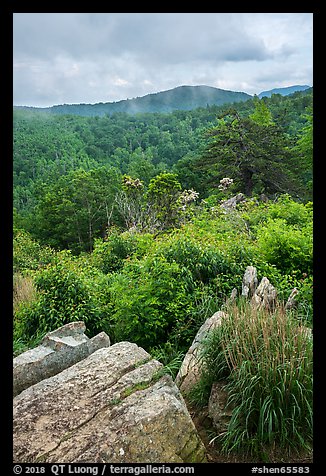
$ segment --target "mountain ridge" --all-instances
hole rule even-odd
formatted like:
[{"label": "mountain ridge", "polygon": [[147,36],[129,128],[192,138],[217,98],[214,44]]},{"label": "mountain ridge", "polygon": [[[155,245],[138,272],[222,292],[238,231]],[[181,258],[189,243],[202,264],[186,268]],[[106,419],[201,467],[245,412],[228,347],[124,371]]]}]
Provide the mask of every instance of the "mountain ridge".
[{"label": "mountain ridge", "polygon": [[274,88],[270,90],[264,91],[263,91],[257,95],[260,99],[263,97],[271,97],[272,94],[280,94],[284,96],[292,94],[295,92],[299,91],[303,91],[311,87],[312,86],[306,85],[293,85],[293,86],[278,88]]},{"label": "mountain ridge", "polygon": [[[244,92],[231,91],[204,85],[189,86],[187,85],[182,85],[171,89],[149,94],[139,97],[125,99],[113,102],[101,102],[92,104],[88,103],[54,105],[49,107],[13,106],[17,109],[26,109],[34,111],[47,112],[53,114],[69,114],[85,116],[99,116],[110,115],[116,112],[124,112],[132,114],[151,112],[168,113],[177,110],[188,110],[215,105],[219,106],[230,103],[242,102],[255,97]],[[309,88],[309,86],[301,86],[298,85],[285,88],[278,88],[260,93],[258,97],[268,96],[269,98],[276,90],[280,94],[284,95],[291,94],[296,91]]]}]

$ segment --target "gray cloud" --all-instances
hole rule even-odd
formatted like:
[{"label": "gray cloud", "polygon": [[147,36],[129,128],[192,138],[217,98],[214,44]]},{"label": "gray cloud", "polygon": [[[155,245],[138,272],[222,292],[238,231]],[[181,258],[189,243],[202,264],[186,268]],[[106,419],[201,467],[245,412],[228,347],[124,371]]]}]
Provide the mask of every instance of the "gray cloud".
[{"label": "gray cloud", "polygon": [[[255,88],[262,84],[265,89],[270,86],[259,80],[259,74],[273,69],[281,71],[279,64],[291,59],[288,75],[279,78],[279,82],[284,81],[289,85],[299,68],[307,72],[312,70],[312,14],[295,14],[161,13],[49,13],[15,13],[14,18],[14,104],[47,105],[62,103],[111,101],[142,95],[183,84],[201,84],[240,90],[244,85],[249,93],[258,92]],[[307,75],[305,82],[311,83],[312,78]],[[296,30],[299,25],[301,36]],[[270,87],[278,86],[274,82]]]},{"label": "gray cloud", "polygon": [[96,58],[100,56],[112,57],[121,55],[122,51],[134,57],[151,61],[156,60],[170,63],[183,62],[193,59],[228,60],[235,61],[258,58],[263,59],[270,55],[261,40],[251,38],[232,14],[155,14],[146,13],[120,14],[53,14],[16,14],[14,24],[16,41],[14,43],[16,54],[31,55],[43,59],[64,53],[76,58]]}]

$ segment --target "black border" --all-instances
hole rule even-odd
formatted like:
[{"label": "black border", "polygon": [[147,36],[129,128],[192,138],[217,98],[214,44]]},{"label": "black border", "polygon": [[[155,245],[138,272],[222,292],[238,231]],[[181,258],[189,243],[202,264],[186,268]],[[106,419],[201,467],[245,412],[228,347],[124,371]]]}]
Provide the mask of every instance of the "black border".
[{"label": "black border", "polygon": [[[0,9],[2,57],[2,99],[5,104],[6,114],[2,115],[1,128],[3,135],[2,145],[3,153],[0,163],[2,217],[1,222],[1,260],[0,265],[2,308],[0,353],[2,374],[1,384],[2,403],[1,434],[2,438],[0,468],[7,467],[12,475],[12,308],[12,146],[13,142],[12,119],[13,92],[12,87],[12,62],[13,12],[31,13],[43,11],[70,12],[76,9],[66,3],[45,4],[39,5],[32,3],[10,1],[6,3],[2,2]],[[322,183],[323,179],[322,168],[325,157],[321,151],[322,124],[321,99],[323,95],[320,69],[323,62],[324,50],[322,44],[321,30],[324,27],[320,4],[309,2],[303,10],[301,4],[295,13],[314,13],[314,170],[314,313],[314,373],[315,377],[314,394],[314,421],[315,427],[314,450],[314,461],[310,468],[310,474],[321,474],[317,468],[322,467],[324,441],[321,424],[323,373],[324,369],[321,364],[321,350],[323,343],[322,324],[325,318],[322,310],[324,306],[323,297],[323,255],[326,241],[322,237],[324,218]],[[229,463],[194,464],[195,471],[218,466],[222,470],[221,474],[233,473],[238,468],[237,474],[251,474],[251,466],[263,467],[259,464]],[[293,7],[287,7],[283,1],[269,5],[256,5],[255,9],[246,4],[248,14],[258,8],[258,12],[264,12],[264,7],[270,7],[266,13],[291,11]],[[243,12],[243,6],[214,4],[213,8],[228,7],[224,12]],[[184,11],[184,7],[179,7],[174,3],[171,9],[164,3],[165,9],[178,12]],[[291,464],[272,464],[266,463],[265,467],[295,466]],[[97,11],[101,12],[104,5],[100,4]],[[207,11],[212,7],[208,3]],[[92,4],[93,9],[97,6]]]}]

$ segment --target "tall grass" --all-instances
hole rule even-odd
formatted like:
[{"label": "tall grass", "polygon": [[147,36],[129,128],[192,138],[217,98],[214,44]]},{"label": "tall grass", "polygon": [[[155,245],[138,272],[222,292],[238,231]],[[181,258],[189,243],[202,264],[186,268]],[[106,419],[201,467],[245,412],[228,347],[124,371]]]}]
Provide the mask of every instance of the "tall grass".
[{"label": "tall grass", "polygon": [[13,308],[14,312],[17,310],[21,303],[29,302],[34,300],[36,296],[36,291],[33,282],[32,278],[28,276],[24,276],[19,273],[15,273],[13,277]]},{"label": "tall grass", "polygon": [[218,437],[224,452],[243,451],[253,454],[260,453],[264,448],[276,446],[298,450],[307,449],[312,445],[312,338],[310,331],[300,325],[294,317],[279,306],[272,312],[252,308],[248,302],[240,301],[227,309],[227,317],[223,320],[222,325],[211,333],[204,344],[202,357],[204,365],[204,372],[200,383],[193,395],[200,395],[200,387],[208,389],[208,383],[227,378],[226,389],[229,395],[228,404],[233,410],[227,431]]},{"label": "tall grass", "polygon": [[151,349],[150,352],[151,356],[160,361],[164,366],[164,371],[169,374],[174,380],[180,368],[184,358],[185,353],[179,350],[175,344],[174,346],[169,342]]},{"label": "tall grass", "polygon": [[18,318],[17,320],[17,312],[21,306],[27,305],[35,300],[38,295],[33,283],[33,279],[29,276],[24,276],[19,273],[14,273],[13,280],[13,310],[14,314],[13,327],[13,355],[16,356],[37,344],[44,334],[40,336],[39,334],[32,340],[25,335],[21,336],[20,333],[20,323]]}]

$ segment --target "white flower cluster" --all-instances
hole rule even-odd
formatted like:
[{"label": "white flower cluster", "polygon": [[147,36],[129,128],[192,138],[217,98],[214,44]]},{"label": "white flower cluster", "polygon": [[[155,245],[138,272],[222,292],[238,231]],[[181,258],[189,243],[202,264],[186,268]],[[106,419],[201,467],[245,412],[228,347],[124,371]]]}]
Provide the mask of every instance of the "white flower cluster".
[{"label": "white flower cluster", "polygon": [[193,201],[196,201],[199,196],[199,193],[192,189],[188,189],[190,190],[184,190],[181,194],[179,198],[182,204],[186,204]]},{"label": "white flower cluster", "polygon": [[179,200],[181,204],[181,208],[184,212],[186,209],[187,205],[191,202],[192,202],[196,201],[199,196],[199,193],[192,189],[188,189],[190,190],[184,190],[179,197]]},{"label": "white flower cluster", "polygon": [[135,179],[132,178],[128,176],[127,176],[123,178],[123,185],[132,188],[136,188],[138,189],[143,187],[143,184],[141,180],[137,178]]},{"label": "white flower cluster", "polygon": [[228,189],[233,183],[234,180],[226,177],[220,180],[220,185],[218,186],[219,190],[224,191]]}]

